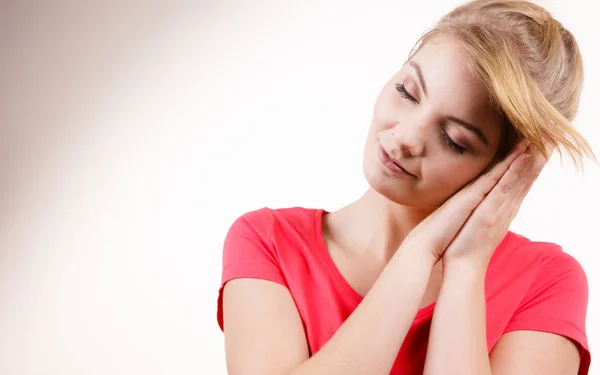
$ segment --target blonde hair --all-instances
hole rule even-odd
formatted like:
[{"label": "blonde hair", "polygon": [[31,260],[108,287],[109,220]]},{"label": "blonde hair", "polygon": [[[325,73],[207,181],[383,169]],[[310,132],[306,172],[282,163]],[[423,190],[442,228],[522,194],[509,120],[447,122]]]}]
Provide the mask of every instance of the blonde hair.
[{"label": "blonde hair", "polygon": [[527,0],[474,0],[459,6],[441,18],[435,26],[424,33],[415,44],[409,55],[408,60],[428,41],[441,34],[453,36],[464,47],[470,71],[489,93],[488,101],[496,111],[503,127],[501,142],[494,162],[502,160],[518,140],[528,138],[533,146],[548,156],[543,145],[543,139],[558,149],[562,163],[563,155],[561,148],[566,151],[579,169],[583,169],[583,157],[587,156],[597,161],[589,144],[577,131],[571,123],[578,109],[584,76],[582,58],[576,41],[572,34],[545,9]]}]

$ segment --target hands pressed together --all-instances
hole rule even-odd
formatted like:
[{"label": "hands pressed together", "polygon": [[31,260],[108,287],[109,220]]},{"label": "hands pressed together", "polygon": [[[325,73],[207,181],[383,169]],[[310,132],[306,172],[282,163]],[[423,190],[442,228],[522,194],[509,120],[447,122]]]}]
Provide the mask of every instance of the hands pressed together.
[{"label": "hands pressed together", "polygon": [[[454,195],[416,227],[408,236],[409,242],[417,241],[421,249],[424,245],[431,253],[435,262],[441,259],[445,265],[456,262],[473,262],[486,267],[494,251],[504,238],[510,225],[526,195],[548,161],[541,152],[530,147],[530,142],[525,140],[518,144],[508,156],[489,171],[471,182]],[[545,143],[547,154],[551,156],[552,150],[549,144]]]}]

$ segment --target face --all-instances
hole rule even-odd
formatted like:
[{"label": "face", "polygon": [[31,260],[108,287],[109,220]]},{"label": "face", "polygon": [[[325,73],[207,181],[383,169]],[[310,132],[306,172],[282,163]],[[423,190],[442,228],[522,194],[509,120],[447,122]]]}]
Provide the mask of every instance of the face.
[{"label": "face", "polygon": [[[390,200],[400,204],[422,208],[437,208],[462,187],[475,178],[492,162],[500,141],[500,126],[494,111],[487,103],[487,94],[467,69],[466,60],[458,43],[449,36],[439,36],[425,44],[420,49],[383,88],[377,99],[365,148],[363,168],[367,180],[372,188]],[[398,164],[412,175],[399,171]]]}]

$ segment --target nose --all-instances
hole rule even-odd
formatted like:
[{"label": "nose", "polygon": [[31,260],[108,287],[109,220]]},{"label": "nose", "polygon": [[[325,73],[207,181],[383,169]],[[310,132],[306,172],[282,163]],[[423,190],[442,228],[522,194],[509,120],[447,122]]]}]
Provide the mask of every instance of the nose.
[{"label": "nose", "polygon": [[423,155],[426,133],[424,125],[402,123],[395,126],[392,131],[392,136],[397,146],[404,155],[417,156]]}]

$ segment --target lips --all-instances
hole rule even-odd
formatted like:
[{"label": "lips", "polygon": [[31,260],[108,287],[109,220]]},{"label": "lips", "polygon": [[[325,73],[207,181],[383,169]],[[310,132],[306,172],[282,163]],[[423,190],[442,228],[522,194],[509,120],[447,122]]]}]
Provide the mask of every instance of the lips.
[{"label": "lips", "polygon": [[402,166],[399,162],[391,158],[385,149],[379,144],[379,157],[384,166],[385,166],[393,172],[399,175],[410,177],[417,177],[409,172],[404,168]]},{"label": "lips", "polygon": [[413,174],[409,172],[404,168],[395,160],[388,154],[388,156],[393,163],[405,172],[413,176],[414,176]]}]

